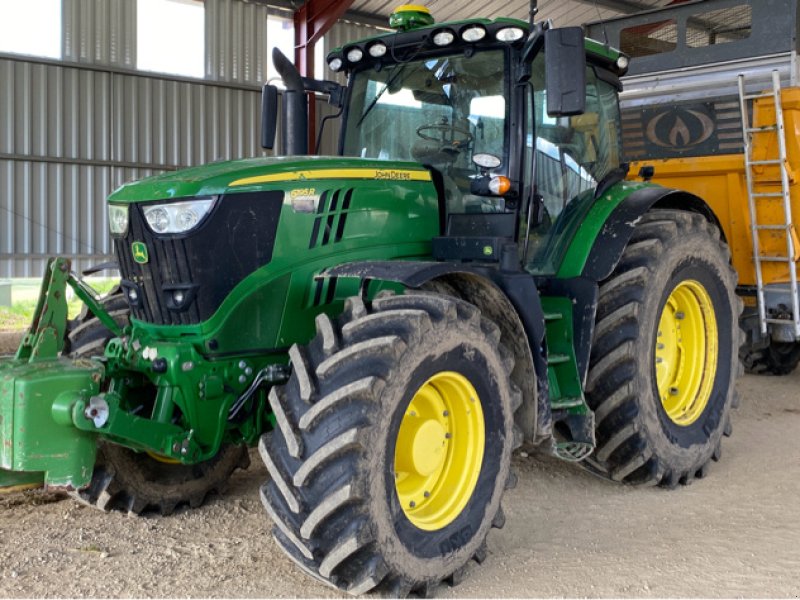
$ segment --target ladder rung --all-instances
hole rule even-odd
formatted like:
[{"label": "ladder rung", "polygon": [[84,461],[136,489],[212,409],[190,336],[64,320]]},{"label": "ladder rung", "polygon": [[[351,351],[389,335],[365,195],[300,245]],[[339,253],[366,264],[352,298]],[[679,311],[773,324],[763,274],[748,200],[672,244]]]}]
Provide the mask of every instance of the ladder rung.
[{"label": "ladder rung", "polygon": [[773,324],[790,324],[794,325],[795,321],[791,319],[783,319],[767,318],[766,317],[765,322]]},{"label": "ladder rung", "polygon": [[779,287],[774,287],[770,286],[768,287],[764,287],[762,291],[765,293],[785,293],[792,294],[793,292],[791,288]]},{"label": "ladder rung", "polygon": [[744,130],[748,133],[757,133],[775,131],[777,130],[777,125],[768,125],[770,126],[754,127],[750,127]]},{"label": "ladder rung", "polygon": [[756,165],[754,166],[763,165],[778,165],[783,163],[783,159],[769,159],[765,160],[760,160],[748,161],[751,166]]},{"label": "ladder rung", "polygon": [[785,231],[789,229],[792,225],[755,225],[755,228],[759,230],[781,230]]},{"label": "ladder rung", "polygon": [[751,197],[758,198],[781,198],[785,195],[781,192],[773,192],[765,193],[753,193]]},{"label": "ladder rung", "polygon": [[744,94],[744,99],[747,100],[759,99],[764,98],[774,98],[774,97],[773,93],[769,92],[765,93],[749,94]]},{"label": "ladder rung", "polygon": [[795,262],[788,257],[778,256],[771,256],[763,255],[758,257],[759,261],[770,262],[781,262],[792,263]]}]

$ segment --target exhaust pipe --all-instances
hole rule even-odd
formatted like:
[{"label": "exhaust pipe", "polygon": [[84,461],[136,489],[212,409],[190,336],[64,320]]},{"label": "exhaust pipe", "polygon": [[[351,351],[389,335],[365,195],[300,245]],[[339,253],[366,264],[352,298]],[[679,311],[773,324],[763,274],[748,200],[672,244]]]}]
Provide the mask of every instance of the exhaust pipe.
[{"label": "exhaust pipe", "polygon": [[275,46],[272,53],[273,63],[283,81],[286,88],[283,93],[282,104],[282,135],[281,154],[287,156],[308,154],[308,117],[307,96],[303,80],[294,64]]}]

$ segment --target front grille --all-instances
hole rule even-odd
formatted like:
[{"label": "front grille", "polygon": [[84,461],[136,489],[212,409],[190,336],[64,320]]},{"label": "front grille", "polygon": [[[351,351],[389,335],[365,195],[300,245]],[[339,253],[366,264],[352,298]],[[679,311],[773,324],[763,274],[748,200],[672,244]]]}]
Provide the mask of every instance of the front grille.
[{"label": "front grille", "polygon": [[[136,290],[140,300],[131,306],[133,317],[143,321],[157,324],[188,325],[204,321],[212,315],[235,286],[249,274],[271,261],[284,193],[278,191],[226,195],[219,198],[212,212],[198,229],[179,235],[155,235],[147,226],[139,204],[131,204],[129,229],[126,237],[114,240],[123,280],[123,287]],[[141,264],[134,261],[132,247],[133,242],[144,242],[148,251],[148,263]],[[186,290],[186,302],[178,308],[169,301],[173,289]]]}]

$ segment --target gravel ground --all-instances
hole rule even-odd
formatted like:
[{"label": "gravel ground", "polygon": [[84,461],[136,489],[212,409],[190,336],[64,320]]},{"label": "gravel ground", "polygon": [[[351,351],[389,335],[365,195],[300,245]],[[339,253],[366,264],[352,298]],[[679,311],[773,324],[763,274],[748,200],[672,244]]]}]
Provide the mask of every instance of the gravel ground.
[{"label": "gravel ground", "polygon": [[[722,461],[714,464],[708,478],[676,491],[629,488],[610,484],[554,459],[518,456],[515,460],[520,485],[506,495],[507,528],[489,536],[489,556],[482,566],[473,565],[465,582],[456,588],[439,587],[439,597],[564,597],[798,597],[800,593],[800,392],[800,373],[781,378],[747,376],[739,383],[743,403],[734,420],[734,437],[725,440]],[[234,476],[229,494],[193,511],[184,510],[171,517],[131,517],[121,514],[105,514],[41,492],[0,496],[0,595],[8,597],[191,597],[336,596],[336,592],[309,579],[282,555],[272,540],[256,489],[267,476],[255,452],[250,470]]]},{"label": "gravel ground", "polygon": [[19,342],[23,334],[17,330],[8,330],[0,329],[0,356],[11,354],[15,352],[19,344]]}]

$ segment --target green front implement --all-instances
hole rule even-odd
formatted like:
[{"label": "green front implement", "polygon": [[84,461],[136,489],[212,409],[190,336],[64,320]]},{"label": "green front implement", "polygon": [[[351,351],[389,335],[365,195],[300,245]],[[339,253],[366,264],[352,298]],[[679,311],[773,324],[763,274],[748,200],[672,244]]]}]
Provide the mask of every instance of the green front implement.
[{"label": "green front implement", "polygon": [[[91,406],[91,398],[99,392],[104,370],[99,362],[88,360],[70,360],[59,356],[63,346],[67,320],[66,286],[71,283],[76,286],[69,272],[70,262],[63,259],[53,259],[48,263],[39,301],[31,327],[13,358],[0,358],[0,489],[17,489],[38,484],[73,489],[86,485],[90,479],[95,459],[95,435],[80,431],[73,426],[76,421],[91,419],[85,407]],[[80,297],[91,304],[95,301],[83,288],[79,293]]]}]

